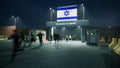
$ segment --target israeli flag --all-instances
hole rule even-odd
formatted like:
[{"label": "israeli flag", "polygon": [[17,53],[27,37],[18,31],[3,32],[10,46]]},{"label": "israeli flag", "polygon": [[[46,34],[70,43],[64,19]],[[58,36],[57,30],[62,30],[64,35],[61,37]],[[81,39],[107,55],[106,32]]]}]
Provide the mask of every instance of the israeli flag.
[{"label": "israeli flag", "polygon": [[57,21],[76,21],[77,19],[77,5],[72,5],[70,6],[58,7],[57,10]]}]

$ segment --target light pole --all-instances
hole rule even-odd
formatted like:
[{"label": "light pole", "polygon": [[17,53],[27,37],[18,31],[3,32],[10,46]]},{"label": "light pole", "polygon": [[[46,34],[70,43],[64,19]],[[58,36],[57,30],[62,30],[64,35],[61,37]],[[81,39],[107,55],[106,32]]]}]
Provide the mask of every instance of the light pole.
[{"label": "light pole", "polygon": [[18,17],[14,17],[14,26],[16,26],[17,20],[20,18]]},{"label": "light pole", "polygon": [[83,21],[85,18],[85,8],[83,3],[81,4],[83,16]]},{"label": "light pole", "polygon": [[[82,17],[83,22],[85,19],[85,8],[83,2],[80,6]],[[85,35],[84,29],[81,25],[81,31],[80,29],[81,35],[81,42],[84,42],[85,38],[84,34]]]},{"label": "light pole", "polygon": [[49,8],[50,14],[50,21],[52,21],[52,11],[51,13],[52,8]]},{"label": "light pole", "polygon": [[16,16],[12,15],[13,24],[16,28],[16,24],[19,19],[19,17],[14,17]]},{"label": "light pole", "polygon": [[52,13],[53,19],[54,21],[54,17],[55,11],[56,10],[52,9]]},{"label": "light pole", "polygon": [[50,8],[49,7],[50,15],[50,21],[52,21],[53,13],[56,11],[54,9]]},{"label": "light pole", "polygon": [[[55,11],[54,9],[50,8],[49,7],[50,15],[50,21],[54,20],[53,19],[53,15]],[[52,42],[53,38],[54,28],[52,26],[50,29],[50,35],[49,35]]]}]

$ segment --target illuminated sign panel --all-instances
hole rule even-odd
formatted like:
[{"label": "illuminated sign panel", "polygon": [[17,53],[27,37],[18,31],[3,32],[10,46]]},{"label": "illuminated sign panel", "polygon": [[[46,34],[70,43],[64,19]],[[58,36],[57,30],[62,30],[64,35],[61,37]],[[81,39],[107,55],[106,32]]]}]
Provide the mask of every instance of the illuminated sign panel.
[{"label": "illuminated sign panel", "polygon": [[66,23],[56,23],[56,25],[77,25],[76,22],[68,22]]},{"label": "illuminated sign panel", "polygon": [[70,6],[58,7],[57,10],[57,21],[76,21],[77,19],[77,5],[72,5]]}]

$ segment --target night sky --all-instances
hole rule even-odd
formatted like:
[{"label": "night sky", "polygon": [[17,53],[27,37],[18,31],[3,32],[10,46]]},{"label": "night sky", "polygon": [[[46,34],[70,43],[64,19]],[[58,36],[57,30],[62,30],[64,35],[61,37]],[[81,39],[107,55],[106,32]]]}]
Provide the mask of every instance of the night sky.
[{"label": "night sky", "polygon": [[76,5],[80,6],[81,3],[84,3],[85,8],[86,12],[86,18],[90,20],[90,24],[91,22],[92,24],[97,26],[98,25],[111,25],[116,26],[120,25],[120,1],[118,0],[0,0],[0,26],[13,25],[13,23],[11,23],[10,19],[12,15],[17,16],[15,17],[19,16],[20,19],[23,26],[23,23],[25,28],[26,26],[26,25],[30,27],[45,27],[46,23],[46,22],[50,20],[49,11],[49,7],[53,7],[51,8],[56,9],[57,7],[71,5]]}]

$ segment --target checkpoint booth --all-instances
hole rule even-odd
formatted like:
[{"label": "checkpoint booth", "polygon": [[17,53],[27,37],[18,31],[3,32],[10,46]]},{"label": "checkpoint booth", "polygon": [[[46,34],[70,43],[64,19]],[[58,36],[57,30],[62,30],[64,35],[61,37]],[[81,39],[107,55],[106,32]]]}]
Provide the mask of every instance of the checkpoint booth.
[{"label": "checkpoint booth", "polygon": [[[46,21],[46,26],[48,29],[48,35],[49,33],[48,37],[49,35],[48,39],[49,41],[52,37],[52,41],[53,39],[54,34],[56,34],[56,33],[60,35],[60,40],[67,40],[65,39],[72,40],[82,40],[80,41],[85,42],[86,31],[86,27],[89,26],[89,20],[85,19],[84,18],[85,17],[84,12],[84,6],[81,7],[82,10],[83,8],[83,14],[83,19],[80,19],[80,16],[82,16],[82,15],[78,15],[80,14],[79,6],[75,5],[71,5],[67,6],[57,7],[57,16],[51,14],[53,14],[53,10],[54,9],[50,8],[50,16],[51,20],[47,22]],[[53,21],[54,19],[51,18],[54,17],[52,18],[57,17],[55,20],[55,21]]]},{"label": "checkpoint booth", "polygon": [[67,37],[69,41],[70,40],[82,40],[80,41],[85,42],[86,36],[86,27],[89,26],[89,20],[79,20],[75,21],[61,21],[63,22],[51,21],[47,22],[46,25],[48,28],[49,33],[48,31],[49,36],[48,34],[49,37],[48,38],[50,41],[50,37],[51,35],[53,39],[53,35],[56,33],[60,34],[60,39],[62,40],[66,40]]}]

